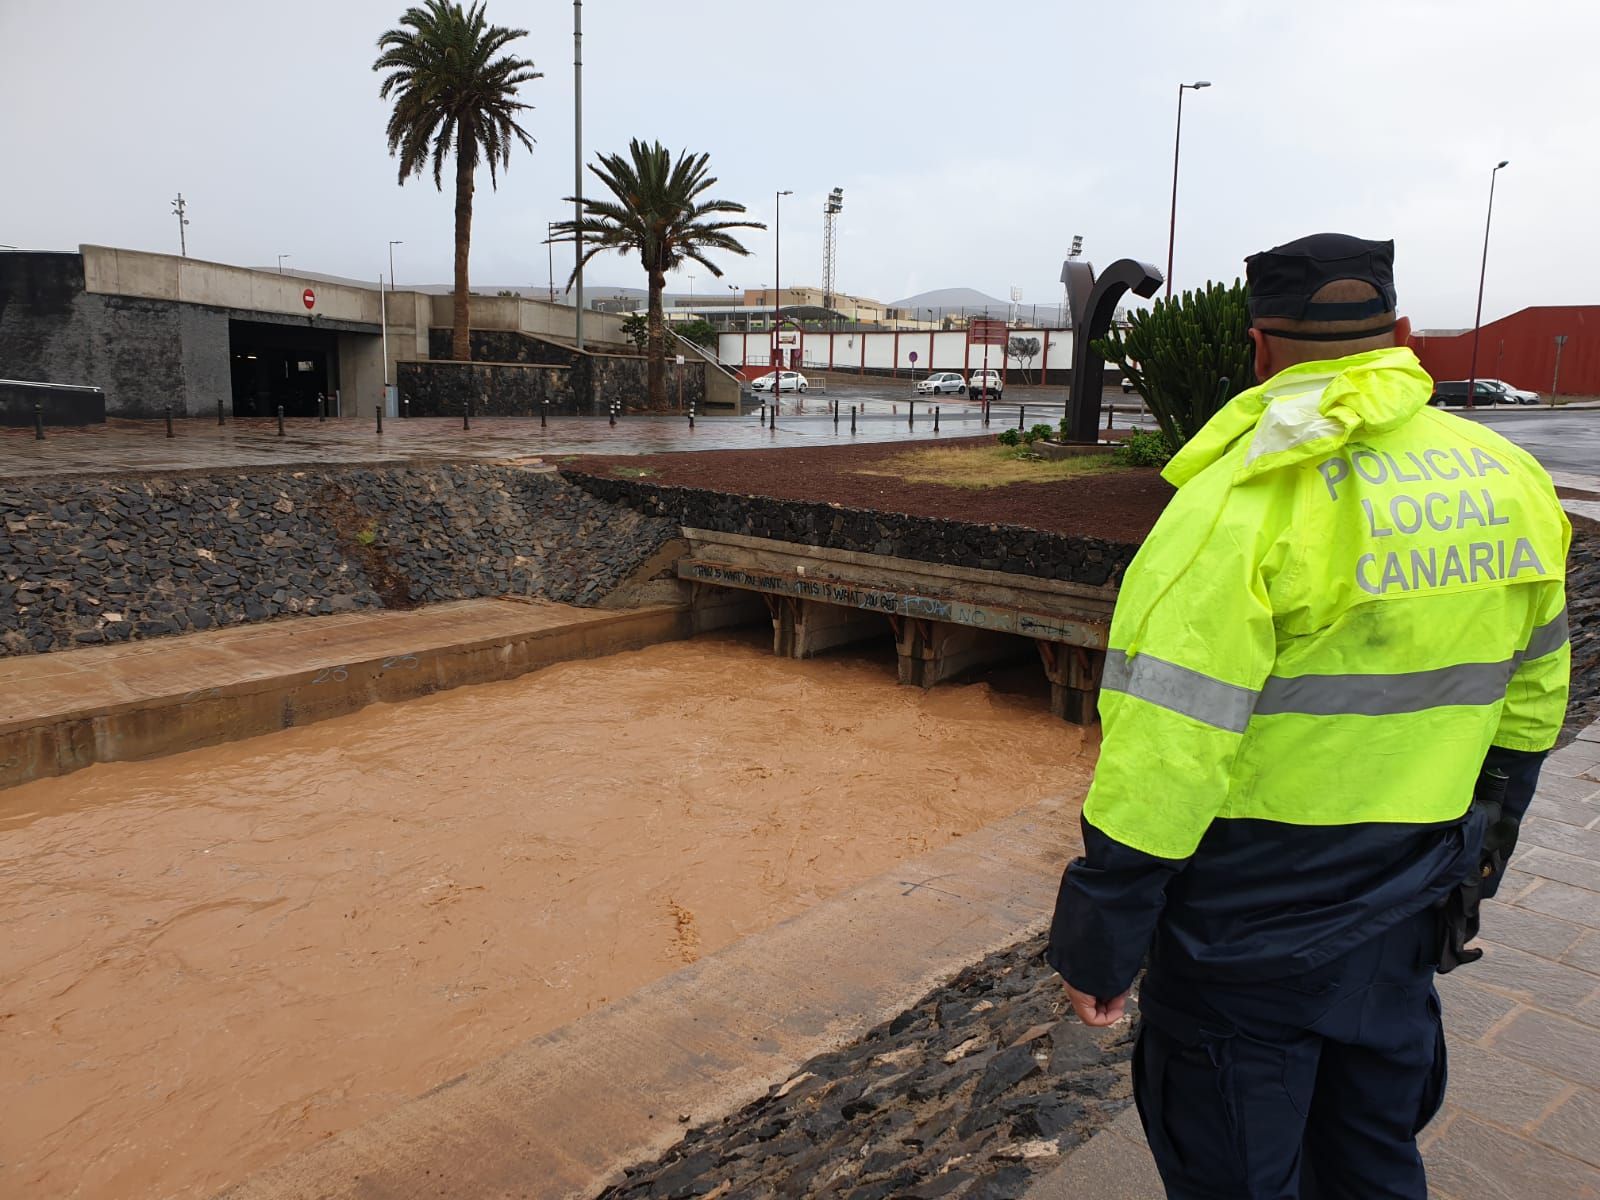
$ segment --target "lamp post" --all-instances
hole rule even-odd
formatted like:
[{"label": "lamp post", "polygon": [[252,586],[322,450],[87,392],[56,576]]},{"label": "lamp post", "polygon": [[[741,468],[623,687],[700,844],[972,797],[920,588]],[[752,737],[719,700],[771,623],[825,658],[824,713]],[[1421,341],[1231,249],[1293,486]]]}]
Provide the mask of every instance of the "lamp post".
[{"label": "lamp post", "polygon": [[1502,160],[1492,169],[1480,272],[1480,280],[1475,317],[1473,342],[1469,375],[1469,386],[1467,396],[1467,406],[1471,408],[1475,407],[1476,367],[1480,334],[1482,302],[1485,282],[1487,258],[1495,181],[1498,171],[1508,165],[1508,160]]},{"label": "lamp post", "polygon": [[583,252],[582,223],[584,212],[582,158],[582,37],[581,30],[582,0],[574,0],[574,91],[575,149],[574,166],[575,184],[574,207],[574,223],[575,281],[577,289],[575,315],[575,344],[579,351],[584,350],[585,344],[583,320]]},{"label": "lamp post", "polygon": [[389,273],[388,286],[391,293],[394,287],[394,247],[398,245],[404,244],[404,240],[388,240]]},{"label": "lamp post", "polygon": [[[740,290],[738,285],[732,284],[726,284],[733,295],[730,299],[730,315],[728,326],[730,332],[734,330],[738,307],[737,294]],[[748,315],[746,321],[746,332],[748,332]]]},{"label": "lamp post", "polygon": [[284,260],[292,255],[285,253],[276,255],[277,261],[277,272],[281,275],[283,274],[282,265]]},{"label": "lamp post", "polygon": [[1177,121],[1175,139],[1171,213],[1169,221],[1169,247],[1165,296],[1169,301],[1172,293],[1173,256],[1174,252],[1176,206],[1179,158],[1181,143],[1181,122],[1183,98],[1183,92],[1190,89],[1197,90],[1211,86],[1210,81],[1201,80],[1190,84],[1180,84],[1178,90]]},{"label": "lamp post", "polygon": [[553,272],[553,247],[555,222],[547,222],[547,231],[548,279],[548,290],[549,302],[554,304],[556,297]]},{"label": "lamp post", "polygon": [[[783,196],[792,195],[792,190],[775,191],[775,219],[774,224],[775,246],[774,286],[773,291],[774,309],[773,332],[773,351],[780,351],[779,326],[781,319],[781,200]],[[780,358],[776,365],[781,380],[782,363]],[[777,398],[777,385],[775,381],[774,397]]]}]

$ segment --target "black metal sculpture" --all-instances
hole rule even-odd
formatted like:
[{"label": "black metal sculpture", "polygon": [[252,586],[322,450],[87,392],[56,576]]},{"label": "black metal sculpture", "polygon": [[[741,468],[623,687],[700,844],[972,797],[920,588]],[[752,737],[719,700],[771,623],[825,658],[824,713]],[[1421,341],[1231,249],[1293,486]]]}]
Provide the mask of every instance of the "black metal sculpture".
[{"label": "black metal sculpture", "polygon": [[[1092,344],[1108,332],[1119,300],[1129,290],[1142,297],[1151,298],[1165,281],[1161,272],[1153,265],[1126,258],[1112,264],[1096,280],[1087,264],[1072,261],[1064,265],[1062,278],[1067,287],[1072,313],[1073,345],[1073,371],[1066,412],[1069,442],[1097,442],[1104,369],[1103,357]],[[1083,297],[1086,270],[1093,288]]]}]

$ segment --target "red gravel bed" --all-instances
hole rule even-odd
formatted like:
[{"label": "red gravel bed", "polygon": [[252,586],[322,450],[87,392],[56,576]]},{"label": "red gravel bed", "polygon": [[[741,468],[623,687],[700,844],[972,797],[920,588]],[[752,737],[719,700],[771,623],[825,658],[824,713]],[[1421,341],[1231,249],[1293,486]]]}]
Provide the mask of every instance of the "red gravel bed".
[{"label": "red gravel bed", "polygon": [[[860,474],[863,469],[879,470],[886,460],[929,444],[879,443],[800,449],[730,450],[631,455],[588,455],[563,463],[563,469],[718,492],[838,504],[847,507],[985,524],[1008,524],[1073,536],[1089,536],[1122,543],[1140,543],[1174,492],[1155,469],[1122,469],[1051,482],[1012,484],[983,489],[969,489]],[[993,445],[992,437],[941,440],[940,446]]]}]

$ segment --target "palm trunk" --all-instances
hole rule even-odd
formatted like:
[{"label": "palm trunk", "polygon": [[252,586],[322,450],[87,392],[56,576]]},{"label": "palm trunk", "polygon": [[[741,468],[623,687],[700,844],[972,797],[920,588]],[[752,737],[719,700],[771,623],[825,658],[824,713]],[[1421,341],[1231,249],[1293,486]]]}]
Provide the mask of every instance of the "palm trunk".
[{"label": "palm trunk", "polygon": [[666,354],[662,297],[665,283],[664,273],[651,269],[648,278],[647,388],[651,410],[662,411],[666,406],[665,358]]},{"label": "palm trunk", "polygon": [[455,223],[454,296],[451,357],[458,361],[470,361],[469,258],[474,180],[474,165],[467,149],[474,134],[464,123],[458,129],[456,174]]}]

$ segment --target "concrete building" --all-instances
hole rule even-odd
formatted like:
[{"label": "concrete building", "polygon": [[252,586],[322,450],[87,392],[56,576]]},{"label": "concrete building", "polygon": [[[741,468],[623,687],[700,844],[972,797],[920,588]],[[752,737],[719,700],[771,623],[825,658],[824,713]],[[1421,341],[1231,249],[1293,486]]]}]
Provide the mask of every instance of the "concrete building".
[{"label": "concrete building", "polygon": [[[379,289],[146,252],[85,245],[74,252],[0,251],[0,379],[99,387],[112,417],[160,417],[168,404],[175,415],[271,416],[281,405],[288,415],[314,415],[319,394],[327,398],[329,415],[371,415],[399,376],[398,363],[425,362],[437,356],[438,340],[429,333],[451,326],[452,297],[404,290],[381,294]],[[517,297],[472,297],[473,333],[508,334],[553,344],[550,361],[568,361],[577,318],[573,307]],[[619,316],[586,312],[584,337],[595,350],[629,352]]]}]

